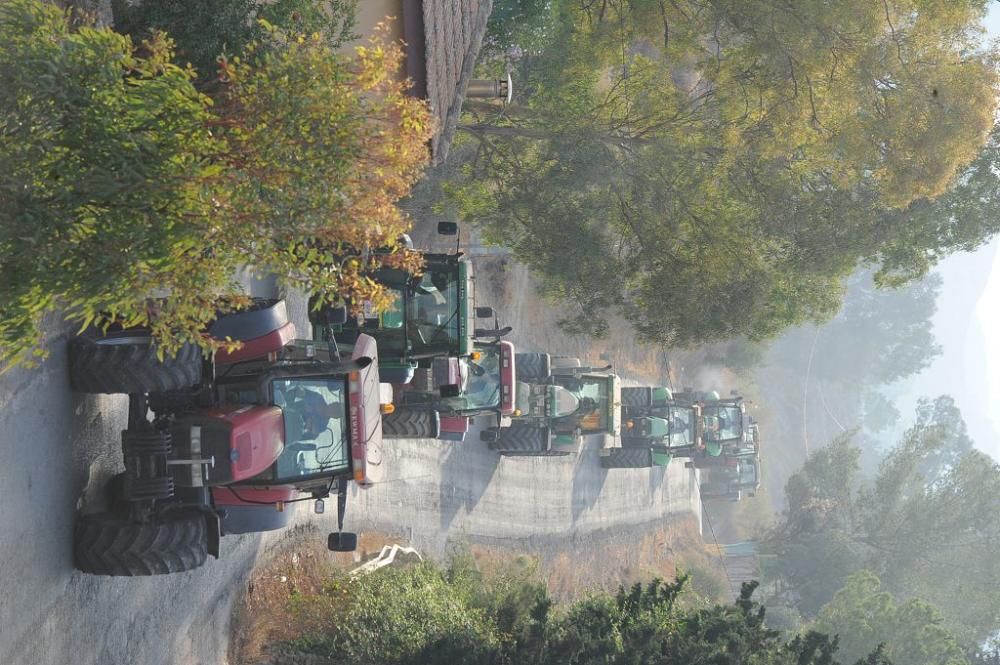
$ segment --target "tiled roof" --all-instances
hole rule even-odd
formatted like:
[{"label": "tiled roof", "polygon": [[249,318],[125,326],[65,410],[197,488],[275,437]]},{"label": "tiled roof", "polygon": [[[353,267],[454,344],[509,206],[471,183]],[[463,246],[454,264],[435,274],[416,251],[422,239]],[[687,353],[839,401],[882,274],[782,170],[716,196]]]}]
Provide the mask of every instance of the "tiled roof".
[{"label": "tiled roof", "polygon": [[433,163],[438,164],[444,161],[457,125],[468,82],[481,47],[492,5],[492,0],[424,0],[422,8],[425,41],[427,98],[438,123],[438,131],[432,140]]}]

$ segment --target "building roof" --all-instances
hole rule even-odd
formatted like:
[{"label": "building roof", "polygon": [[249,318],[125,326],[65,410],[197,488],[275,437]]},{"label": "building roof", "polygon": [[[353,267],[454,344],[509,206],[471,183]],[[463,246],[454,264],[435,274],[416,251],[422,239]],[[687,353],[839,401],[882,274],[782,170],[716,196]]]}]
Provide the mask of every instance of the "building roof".
[{"label": "building roof", "polygon": [[[424,67],[421,72],[417,62],[408,62],[408,74],[414,81],[414,93],[427,98],[437,123],[437,130],[431,142],[433,164],[439,164],[445,160],[458,122],[467,87],[484,38],[493,0],[423,0],[419,15],[423,30],[407,30],[408,55],[418,56],[423,45]],[[411,12],[407,22],[409,28],[418,17]],[[423,37],[423,44],[412,38],[415,34]],[[404,5],[404,15],[408,13]]]}]

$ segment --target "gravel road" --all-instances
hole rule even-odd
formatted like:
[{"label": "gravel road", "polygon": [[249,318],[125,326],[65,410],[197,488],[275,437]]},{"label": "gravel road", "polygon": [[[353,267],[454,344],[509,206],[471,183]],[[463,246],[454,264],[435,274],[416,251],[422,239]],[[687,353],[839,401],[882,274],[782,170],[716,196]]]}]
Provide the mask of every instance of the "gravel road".
[{"label": "gravel road", "polygon": [[[67,330],[49,339],[50,358],[37,370],[13,370],[0,377],[0,484],[5,498],[0,521],[0,663],[14,665],[52,664],[97,665],[214,665],[226,662],[231,608],[255,563],[282,535],[225,537],[221,558],[192,573],[149,579],[112,579],[83,575],[72,568],[72,528],[79,507],[101,507],[104,482],[120,469],[119,432],[126,424],[126,398],[78,395],[69,389],[65,353]],[[598,440],[590,440],[581,455],[570,458],[501,459],[484,449],[473,432],[467,444],[421,440],[396,441],[388,447],[389,481],[366,491],[351,491],[347,528],[401,534],[427,554],[442,556],[454,542],[504,544],[528,551],[571,548],[583,538],[625,537],[676,514],[701,513],[693,476],[679,461],[665,469],[604,471],[598,466]],[[303,504],[296,515],[297,522],[316,521],[324,532],[334,527],[335,509],[317,518]],[[292,298],[289,307],[298,325],[304,321],[304,301]],[[254,291],[272,290],[274,285],[257,283]]]}]

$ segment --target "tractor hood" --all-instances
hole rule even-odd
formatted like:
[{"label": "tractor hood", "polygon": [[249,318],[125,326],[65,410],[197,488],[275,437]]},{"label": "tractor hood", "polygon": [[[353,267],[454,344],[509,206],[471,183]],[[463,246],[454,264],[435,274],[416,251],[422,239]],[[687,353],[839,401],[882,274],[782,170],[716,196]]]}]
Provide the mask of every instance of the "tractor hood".
[{"label": "tractor hood", "polygon": [[382,437],[381,412],[381,403],[391,403],[393,389],[387,384],[380,384],[378,370],[378,354],[376,340],[369,335],[359,335],[351,357],[355,360],[367,356],[373,360],[368,366],[351,375],[349,385],[350,404],[349,408],[351,451],[354,480],[359,487],[366,488],[384,480],[385,473]]},{"label": "tractor hood", "polygon": [[547,387],[547,405],[546,403],[547,416],[552,417],[559,417],[572,415],[579,409],[580,401],[577,396],[565,388],[557,385],[553,385]]}]

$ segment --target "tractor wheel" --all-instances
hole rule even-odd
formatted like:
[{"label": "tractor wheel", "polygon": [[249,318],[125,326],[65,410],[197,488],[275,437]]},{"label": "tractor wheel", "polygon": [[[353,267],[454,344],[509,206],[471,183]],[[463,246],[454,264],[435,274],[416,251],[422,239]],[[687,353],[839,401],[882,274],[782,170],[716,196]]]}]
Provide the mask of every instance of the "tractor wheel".
[{"label": "tractor wheel", "polygon": [[148,330],[127,330],[102,336],[82,336],[71,340],[69,349],[70,369],[70,382],[74,390],[87,393],[141,393],[173,391],[192,386],[200,382],[202,369],[202,356],[199,348],[191,344],[183,346],[175,356],[159,359]]},{"label": "tractor wheel", "polygon": [[624,406],[634,408],[645,408],[651,406],[651,392],[649,387],[621,387],[621,401]]},{"label": "tractor wheel", "polygon": [[515,356],[515,369],[517,378],[521,380],[536,379],[543,379],[548,378],[551,374],[551,359],[549,355],[545,353],[517,353]]},{"label": "tractor wheel", "polygon": [[76,567],[84,572],[100,575],[125,576],[141,576],[165,574],[188,571],[201,566],[208,557],[208,533],[205,516],[195,511],[179,511],[148,523],[132,522],[114,513],[98,513],[79,516],[75,532],[74,556]]},{"label": "tractor wheel", "polygon": [[550,365],[552,369],[575,368],[581,367],[581,361],[577,357],[557,356],[551,356]]},{"label": "tractor wheel", "polygon": [[641,448],[651,448],[651,443],[649,437],[633,436],[622,435],[621,440],[621,447],[630,449]]},{"label": "tractor wheel", "polygon": [[492,450],[503,452],[545,452],[548,447],[548,433],[546,429],[521,425],[515,425],[501,431],[499,440],[488,444]]},{"label": "tractor wheel", "polygon": [[601,464],[603,468],[649,468],[653,466],[652,453],[650,448],[615,448],[611,450],[609,456],[601,456]]},{"label": "tractor wheel", "polygon": [[557,457],[570,456],[569,452],[557,450],[547,450],[543,451],[500,451],[499,454],[505,457]]},{"label": "tractor wheel", "polygon": [[437,438],[440,433],[440,421],[439,414],[434,410],[426,409],[401,407],[396,409],[393,413],[382,416],[382,432],[384,438]]}]

